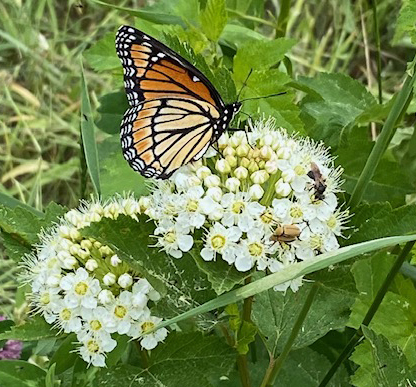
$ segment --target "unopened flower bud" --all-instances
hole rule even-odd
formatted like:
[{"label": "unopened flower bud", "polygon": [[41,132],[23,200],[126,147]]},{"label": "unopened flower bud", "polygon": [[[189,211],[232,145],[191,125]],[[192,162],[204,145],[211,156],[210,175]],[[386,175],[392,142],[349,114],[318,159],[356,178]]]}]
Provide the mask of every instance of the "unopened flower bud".
[{"label": "unopened flower bud", "polygon": [[232,178],[228,178],[225,183],[225,187],[230,191],[232,192],[236,192],[239,189],[240,185],[241,184],[239,179],[234,177],[230,177]]},{"label": "unopened flower bud", "polygon": [[103,245],[98,241],[95,241],[93,244],[94,248],[97,249],[101,249],[99,248]]},{"label": "unopened flower bud", "polygon": [[95,212],[92,212],[86,216],[88,222],[99,222],[102,218],[102,217],[99,213]]},{"label": "unopened flower bud", "polygon": [[264,160],[260,160],[260,162],[259,160],[257,164],[259,168],[260,169],[264,169],[265,165],[265,161]]},{"label": "unopened flower bud", "polygon": [[220,187],[210,187],[206,192],[206,196],[211,197],[214,201],[218,202],[221,200],[223,192],[222,191]]},{"label": "unopened flower bud", "polygon": [[260,170],[253,173],[252,173],[250,177],[253,183],[258,184],[264,184],[269,178],[269,174],[264,170]]},{"label": "unopened flower bud", "polygon": [[151,204],[151,200],[149,197],[145,196],[141,196],[138,203],[139,204],[140,212],[142,213],[146,211],[150,206]]},{"label": "unopened flower bud", "polygon": [[110,262],[113,267],[117,267],[122,261],[120,259],[117,255],[113,255],[110,259]]},{"label": "unopened flower bud", "polygon": [[263,197],[264,193],[264,189],[258,184],[253,184],[249,189],[249,193],[250,197],[254,200],[259,200]]},{"label": "unopened flower bud", "polygon": [[266,171],[270,174],[273,174],[277,172],[278,168],[277,162],[275,161],[270,160],[266,162],[264,167]]},{"label": "unopened flower bud", "polygon": [[191,187],[200,186],[202,183],[200,179],[197,176],[193,175],[189,177],[188,180],[189,187]]},{"label": "unopened flower bud", "polygon": [[231,170],[231,168],[227,161],[228,160],[222,159],[218,159],[215,166],[216,170],[223,174],[228,174]]},{"label": "unopened flower bud", "polygon": [[234,156],[226,156],[226,160],[230,166],[231,168],[235,168],[237,164],[237,158]]},{"label": "unopened flower bud", "polygon": [[260,150],[260,154],[261,158],[266,159],[264,160],[269,160],[272,156],[273,152],[270,146],[264,145]]},{"label": "unopened flower bud", "polygon": [[199,179],[204,180],[206,177],[211,175],[212,174],[210,169],[206,166],[202,166],[196,171],[196,175],[197,175]]},{"label": "unopened flower bud", "polygon": [[250,148],[248,144],[240,144],[236,149],[236,153],[238,157],[244,157],[248,155]]},{"label": "unopened flower bud", "polygon": [[87,240],[89,239],[84,239],[80,242],[80,246],[84,249],[91,249],[93,245],[92,245],[91,241]]},{"label": "unopened flower bud", "polygon": [[116,281],[116,277],[115,274],[109,272],[103,277],[103,281],[105,285],[109,286],[113,285]]},{"label": "unopened flower bud", "polygon": [[232,146],[235,148],[237,148],[242,142],[245,135],[245,133],[241,132],[236,132],[231,136],[230,141],[231,146]]},{"label": "unopened flower bud", "polygon": [[231,146],[227,146],[222,152],[223,155],[226,156],[234,156],[236,152],[236,150],[232,147]]},{"label": "unopened flower bud", "polygon": [[66,269],[73,269],[77,263],[78,262],[76,258],[72,256],[68,256],[68,257],[64,259],[63,263],[63,267]]},{"label": "unopened flower bud", "polygon": [[259,170],[259,168],[257,162],[253,160],[251,160],[247,168],[250,173],[252,173]]},{"label": "unopened flower bud", "polygon": [[285,197],[289,195],[291,191],[291,188],[289,184],[283,181],[283,179],[279,179],[276,183],[275,186],[275,190],[276,194],[282,197]]},{"label": "unopened flower bud", "polygon": [[228,133],[225,133],[217,140],[219,149],[223,149],[227,146],[229,142],[229,138]]},{"label": "unopened flower bud", "polygon": [[109,290],[105,289],[106,290],[102,290],[98,295],[98,299],[101,304],[109,304],[113,302],[114,298],[114,297],[113,293]]},{"label": "unopened flower bud", "polygon": [[137,201],[130,198],[128,199],[124,199],[122,202],[122,206],[124,210],[126,215],[132,216],[140,212],[140,209],[138,204]]},{"label": "unopened flower bud", "polygon": [[133,279],[131,275],[127,273],[123,273],[118,279],[118,281],[117,281],[120,286],[125,289],[131,286],[133,282]]},{"label": "unopened flower bud", "polygon": [[244,167],[240,166],[241,167],[237,167],[234,171],[234,176],[240,180],[243,180],[247,178],[248,174],[248,170]]},{"label": "unopened flower bud", "polygon": [[[80,247],[80,245],[76,244],[72,245],[69,249],[69,253],[72,255],[79,255]],[[59,257],[59,252],[58,255]]]},{"label": "unopened flower bud", "polygon": [[240,160],[240,166],[242,166],[246,168],[248,168],[248,167],[250,164],[250,160],[248,158],[244,157]]},{"label": "unopened flower bud", "polygon": [[211,175],[209,176],[208,176],[204,179],[204,183],[206,187],[210,188],[211,187],[215,187],[220,185],[221,184],[221,180],[220,180],[219,176],[215,175]]},{"label": "unopened flower bud", "polygon": [[86,269],[90,271],[94,271],[98,266],[98,264],[96,260],[94,259],[89,259],[85,264]]},{"label": "unopened flower bud", "polygon": [[86,259],[90,257],[90,251],[88,249],[84,249],[80,248],[78,252],[78,254],[82,259]]}]

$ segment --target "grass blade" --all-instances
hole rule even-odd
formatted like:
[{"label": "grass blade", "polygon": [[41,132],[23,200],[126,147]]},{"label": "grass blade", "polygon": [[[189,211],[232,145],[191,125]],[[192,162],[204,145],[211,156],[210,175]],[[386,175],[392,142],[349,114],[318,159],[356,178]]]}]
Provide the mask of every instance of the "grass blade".
[{"label": "grass blade", "polygon": [[275,286],[296,278],[325,268],[338,263],[355,256],[398,244],[416,240],[416,235],[415,235],[382,238],[344,247],[334,252],[323,254],[307,261],[298,262],[286,268],[279,272],[271,274],[258,280],[222,295],[199,306],[164,322],[157,326],[157,328],[165,327],[197,315],[205,313],[210,311],[244,299],[269,289]]},{"label": "grass blade", "polygon": [[376,170],[380,160],[384,153],[394,133],[395,124],[398,120],[408,105],[407,103],[412,94],[415,78],[416,56],[412,63],[411,75],[408,74],[402,88],[396,98],[380,133],[360,176],[354,189],[352,195],[348,204],[352,209],[359,204],[366,190],[368,185]]},{"label": "grass blade", "polygon": [[95,137],[95,131],[90,102],[87,86],[85,79],[83,67],[81,62],[81,127],[82,143],[84,150],[87,167],[95,190],[98,195],[101,195],[100,187],[99,170],[98,155]]}]

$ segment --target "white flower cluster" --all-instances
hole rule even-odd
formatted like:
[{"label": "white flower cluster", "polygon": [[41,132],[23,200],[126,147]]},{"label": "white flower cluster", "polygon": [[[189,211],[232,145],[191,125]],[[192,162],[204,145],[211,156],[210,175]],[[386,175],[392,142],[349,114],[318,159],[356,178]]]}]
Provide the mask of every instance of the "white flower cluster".
[{"label": "white flower cluster", "polygon": [[[194,237],[199,238],[196,230],[202,230],[204,243],[199,255],[206,261],[222,259],[243,273],[255,267],[259,270],[275,272],[297,261],[309,259],[318,254],[334,250],[339,247],[336,236],[341,236],[343,225],[348,217],[348,211],[339,209],[335,193],[339,191],[341,170],[333,167],[333,160],[322,144],[288,135],[283,129],[275,129],[274,121],[270,119],[256,122],[247,133],[243,131],[223,134],[219,141],[219,152],[210,149],[203,159],[179,169],[169,181],[156,182],[151,195],[140,199],[145,213],[156,222],[155,234],[157,241],[156,245],[175,258],[179,258],[194,246]],[[276,290],[286,290],[289,286],[296,292],[303,279],[297,279],[276,288]]]},{"label": "white flower cluster", "polygon": [[142,347],[149,350],[155,348],[160,341],[164,340],[168,333],[165,327],[153,332],[154,327],[163,320],[151,315],[148,303],[158,301],[160,296],[147,281],[120,259],[110,248],[91,238],[81,237],[80,230],[94,222],[98,222],[103,218],[116,219],[121,213],[138,220],[137,216],[140,212],[140,203],[132,198],[117,198],[105,204],[99,202],[85,203],[80,209],[68,211],[56,227],[41,234],[41,243],[34,254],[26,257],[25,264],[25,279],[31,286],[31,299],[34,310],[42,315],[48,323],[66,333],[75,332],[80,343],[79,353],[87,363],[100,367],[105,366],[105,354],[112,351],[118,344],[111,335],[116,333],[134,338],[140,337]]}]

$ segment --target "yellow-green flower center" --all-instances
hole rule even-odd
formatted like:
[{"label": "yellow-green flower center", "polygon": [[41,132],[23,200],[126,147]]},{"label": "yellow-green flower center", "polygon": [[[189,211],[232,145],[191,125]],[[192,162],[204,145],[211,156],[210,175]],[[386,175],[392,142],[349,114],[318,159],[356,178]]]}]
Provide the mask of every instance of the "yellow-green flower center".
[{"label": "yellow-green flower center", "polygon": [[169,215],[177,215],[177,210],[175,206],[171,203],[170,203],[166,205],[164,212]]},{"label": "yellow-green flower center", "polygon": [[260,243],[256,242],[254,243],[249,244],[248,248],[250,255],[257,257],[262,255],[263,251],[263,247]]},{"label": "yellow-green flower center", "polygon": [[295,173],[299,176],[307,174],[306,173],[306,171],[304,167],[300,165],[297,165],[294,169]]},{"label": "yellow-green flower center", "polygon": [[46,305],[50,303],[50,297],[49,293],[43,293],[40,298],[40,303],[44,305]]},{"label": "yellow-green flower center", "polygon": [[323,246],[323,239],[321,235],[313,235],[310,239],[310,243],[311,249],[316,250],[321,250]]},{"label": "yellow-green flower center", "polygon": [[153,329],[155,326],[155,324],[154,323],[150,321],[147,321],[141,324],[141,328],[144,334],[145,333],[146,333]]},{"label": "yellow-green flower center", "polygon": [[63,321],[67,321],[71,319],[71,317],[72,313],[70,309],[66,308],[65,308],[60,312],[60,316]]},{"label": "yellow-green flower center", "polygon": [[245,206],[244,202],[238,201],[240,202],[235,202],[232,206],[232,211],[237,214],[241,214],[243,211],[245,207]]},{"label": "yellow-green flower center", "polygon": [[290,216],[294,218],[302,218],[303,216],[303,212],[300,206],[293,206],[290,210]]},{"label": "yellow-green flower center", "polygon": [[188,212],[196,212],[198,209],[198,201],[193,199],[189,199],[191,200],[188,200],[186,208]]},{"label": "yellow-green flower center", "polygon": [[212,247],[216,250],[220,249],[224,247],[226,243],[226,238],[222,235],[217,235],[219,234],[215,235],[211,238],[211,243]]},{"label": "yellow-green flower center", "polygon": [[101,329],[102,327],[102,325],[100,321],[98,320],[92,320],[90,323],[91,329],[95,331],[97,331]]},{"label": "yellow-green flower center", "polygon": [[84,282],[79,282],[75,287],[75,291],[78,295],[82,295],[82,296],[86,294],[88,290],[88,285]]},{"label": "yellow-green flower center", "polygon": [[334,229],[336,227],[337,223],[337,218],[333,215],[331,215],[327,222],[327,224],[330,229]]},{"label": "yellow-green flower center", "polygon": [[172,231],[171,231],[166,234],[165,233],[164,239],[167,243],[171,244],[175,242],[176,240],[176,234]]},{"label": "yellow-green flower center", "polygon": [[123,306],[121,305],[117,305],[114,311],[115,316],[121,319],[122,318],[124,318],[127,313],[127,309]]},{"label": "yellow-green flower center", "polygon": [[273,215],[269,212],[264,212],[260,217],[262,222],[266,224],[271,224],[273,221]]},{"label": "yellow-green flower center", "polygon": [[98,344],[95,340],[89,340],[87,344],[88,351],[91,353],[95,353],[99,352],[100,348]]}]

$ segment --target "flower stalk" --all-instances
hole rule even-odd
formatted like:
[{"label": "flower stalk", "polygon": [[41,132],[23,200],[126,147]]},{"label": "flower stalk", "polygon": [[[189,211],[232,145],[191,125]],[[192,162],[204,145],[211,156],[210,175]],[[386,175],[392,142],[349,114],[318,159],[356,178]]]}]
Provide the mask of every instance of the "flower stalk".
[{"label": "flower stalk", "polygon": [[278,358],[271,357],[269,365],[264,378],[260,387],[272,387],[282,367],[284,362],[289,354],[296,338],[298,336],[299,332],[312,305],[317,292],[319,289],[320,284],[316,282],[313,285],[303,306],[293,327],[290,335],[281,353]]}]

